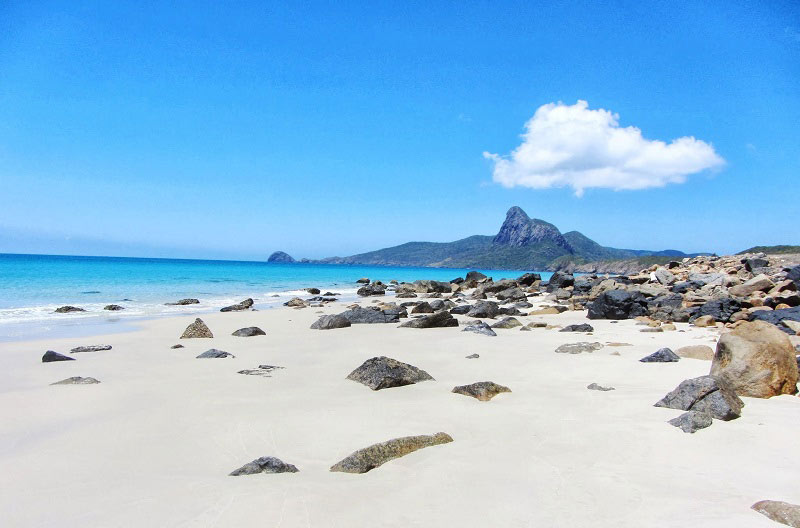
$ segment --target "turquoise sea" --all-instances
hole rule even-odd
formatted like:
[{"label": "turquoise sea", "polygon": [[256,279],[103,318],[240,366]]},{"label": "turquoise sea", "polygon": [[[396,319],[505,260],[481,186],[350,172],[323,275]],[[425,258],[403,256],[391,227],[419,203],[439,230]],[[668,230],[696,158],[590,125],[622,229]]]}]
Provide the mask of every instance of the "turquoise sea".
[{"label": "turquoise sea", "polygon": [[[277,306],[294,296],[308,296],[304,288],[315,287],[341,294],[343,300],[354,299],[357,279],[363,277],[387,282],[393,279],[403,282],[424,279],[447,281],[466,274],[467,269],[355,266],[293,263],[289,264],[242,261],[0,254],[0,340],[34,339],[40,337],[81,335],[130,329],[135,321],[149,318],[210,312],[248,297],[253,297],[257,310]],[[516,277],[529,270],[478,270],[496,279]],[[184,306],[164,306],[168,302],[190,297],[199,298],[200,304]],[[65,304],[84,308],[86,312],[63,314],[53,313],[56,308]],[[113,312],[103,310],[103,306],[114,303],[123,306],[125,310]],[[550,273],[542,273],[544,280],[550,277]]]}]

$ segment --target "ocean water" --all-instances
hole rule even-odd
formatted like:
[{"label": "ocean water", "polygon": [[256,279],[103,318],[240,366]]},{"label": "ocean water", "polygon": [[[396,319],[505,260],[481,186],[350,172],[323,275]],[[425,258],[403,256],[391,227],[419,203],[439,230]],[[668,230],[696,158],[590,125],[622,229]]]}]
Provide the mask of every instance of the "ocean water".
[{"label": "ocean water", "polygon": [[[129,330],[140,320],[158,317],[207,313],[250,297],[254,299],[256,309],[264,309],[280,305],[294,296],[310,296],[303,288],[313,287],[342,294],[339,298],[345,301],[356,298],[357,278],[366,277],[387,283],[393,279],[403,282],[424,279],[447,281],[466,274],[467,269],[356,266],[313,264],[290,264],[236,261],[34,255],[0,254],[0,340],[4,341],[56,336],[73,336]],[[478,270],[495,279],[518,276],[526,271]],[[166,307],[165,303],[189,297],[199,299],[201,304]],[[64,304],[84,308],[86,312],[59,314],[54,310]],[[107,304],[118,304],[126,309],[114,312],[102,310]],[[542,273],[543,279],[548,279],[551,273]]]}]

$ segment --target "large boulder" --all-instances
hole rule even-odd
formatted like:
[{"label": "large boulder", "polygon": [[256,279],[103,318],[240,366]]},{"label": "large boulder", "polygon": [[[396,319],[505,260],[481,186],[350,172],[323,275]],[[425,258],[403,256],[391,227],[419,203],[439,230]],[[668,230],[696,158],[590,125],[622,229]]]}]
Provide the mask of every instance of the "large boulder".
[{"label": "large boulder", "polygon": [[769,261],[764,258],[757,257],[753,258],[744,259],[743,261],[746,271],[750,272],[752,273],[760,268],[763,268],[769,266]]},{"label": "large boulder", "polygon": [[419,449],[452,442],[452,437],[446,433],[440,432],[433,435],[426,435],[403,437],[372,445],[354,452],[347,457],[333,465],[329,470],[333,472],[365,473],[380,466],[390,460],[404,456]]},{"label": "large boulder", "polygon": [[435,312],[434,308],[427,302],[423,301],[418,304],[411,309],[411,314],[424,313],[428,314]]},{"label": "large boulder", "polygon": [[466,274],[465,279],[466,282],[474,281],[479,282],[488,278],[487,277],[486,275],[480,272],[476,271],[471,271]]},{"label": "large boulder", "polygon": [[499,307],[497,303],[492,301],[479,301],[467,312],[466,316],[477,318],[495,318],[499,313]]},{"label": "large boulder", "polygon": [[762,500],[752,505],[751,508],[759,513],[774,521],[788,526],[792,528],[800,528],[800,505],[792,504],[780,501],[766,500]]},{"label": "large boulder", "polygon": [[510,329],[523,326],[519,320],[514,317],[504,317],[504,318],[491,326],[492,329]]},{"label": "large boulder", "polygon": [[729,297],[711,300],[700,306],[694,313],[690,319],[693,323],[696,318],[708,315],[716,321],[721,322],[728,322],[733,314],[739,312],[742,308],[741,303],[736,299]]},{"label": "large boulder", "polygon": [[386,286],[379,282],[374,282],[361,287],[357,291],[357,295],[365,297],[370,296],[380,296],[385,295]]},{"label": "large boulder", "polygon": [[616,320],[633,318],[640,316],[647,315],[646,299],[644,295],[639,292],[632,292],[624,290],[610,290],[601,294],[593,301],[587,304],[589,319],[611,319]]},{"label": "large boulder", "polygon": [[714,354],[714,349],[706,345],[689,345],[677,349],[675,352],[679,357],[712,361]]},{"label": "large boulder", "polygon": [[752,397],[767,398],[782,394],[793,394],[797,393],[798,371],[794,349],[788,337],[773,325],[762,321],[742,322],[736,328],[720,337],[712,363],[710,374],[725,381],[739,395]]},{"label": "large boulder", "polygon": [[657,282],[665,286],[670,286],[676,282],[676,278],[674,274],[662,267],[659,267],[653,274]]},{"label": "large boulder", "polygon": [[333,315],[323,315],[309,327],[313,329],[325,330],[343,328],[351,326],[351,322],[345,317],[340,314]]},{"label": "large boulder", "polygon": [[221,308],[220,310],[221,312],[242,311],[252,308],[254,302],[252,298],[248,298],[235,304]]},{"label": "large boulder", "polygon": [[400,316],[400,310],[396,309],[386,310],[382,310],[376,307],[370,307],[366,308],[357,306],[339,314],[342,317],[346,319],[352,324],[367,324],[390,323],[399,322]]},{"label": "large boulder", "polygon": [[728,421],[739,417],[744,404],[734,391],[726,382],[711,375],[701,376],[701,377],[685,380],[653,406],[663,407],[687,411],[692,410],[706,413],[717,419]]},{"label": "large boulder", "polygon": [[232,476],[249,475],[261,473],[268,473],[272,474],[281,473],[295,473],[299,471],[294,465],[286,463],[275,457],[261,457],[250,462],[235,470],[228,475]]},{"label": "large boulder", "polygon": [[198,338],[213,338],[213,334],[204,322],[200,318],[196,318],[194,322],[189,325],[181,336],[181,339]]},{"label": "large boulder", "polygon": [[773,288],[775,285],[766,275],[760,274],[740,285],[733,286],[728,290],[729,294],[738,297],[747,297],[758,291],[767,291]]},{"label": "large boulder", "polygon": [[457,386],[452,389],[452,392],[473,397],[481,401],[488,401],[498,394],[505,392],[512,392],[509,388],[490,381],[483,381],[461,386]]},{"label": "large boulder", "polygon": [[400,327],[407,328],[430,328],[451,327],[455,327],[459,326],[458,320],[453,317],[449,312],[444,310],[430,315],[418,317],[401,324]]},{"label": "large boulder", "polygon": [[800,306],[797,307],[786,308],[775,310],[761,310],[753,312],[750,316],[751,321],[759,320],[767,322],[772,324],[782,331],[791,335],[796,333],[792,330],[789,325],[782,324],[782,321],[795,321],[800,322]]},{"label": "large boulder", "polygon": [[574,281],[575,279],[573,274],[560,271],[555,271],[548,282],[547,289],[548,292],[552,292],[557,290],[561,288],[565,288],[574,285]]},{"label": "large boulder", "polygon": [[525,273],[516,280],[519,284],[528,287],[532,286],[536,281],[541,281],[541,275],[538,273]]},{"label": "large boulder", "polygon": [[74,361],[76,358],[69,357],[51,350],[47,350],[43,355],[41,361],[44,363],[50,362],[67,361]]},{"label": "large boulder", "polygon": [[423,381],[435,379],[426,372],[412,365],[384,356],[378,356],[366,361],[348,375],[347,379],[361,383],[373,390],[378,390],[408,385]]},{"label": "large boulder", "polygon": [[497,299],[501,301],[514,300],[524,300],[527,296],[525,292],[517,287],[513,287],[501,291],[496,294]]},{"label": "large boulder", "polygon": [[787,272],[786,279],[793,281],[797,290],[800,290],[800,265],[799,265],[792,268]]}]

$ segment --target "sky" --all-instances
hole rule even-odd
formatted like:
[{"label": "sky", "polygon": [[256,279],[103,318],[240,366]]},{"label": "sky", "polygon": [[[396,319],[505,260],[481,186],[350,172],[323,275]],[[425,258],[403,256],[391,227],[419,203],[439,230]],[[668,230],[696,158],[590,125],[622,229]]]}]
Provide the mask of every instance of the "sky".
[{"label": "sky", "polygon": [[508,208],[515,205],[565,231],[578,230],[603,245],[621,248],[731,253],[756,245],[800,244],[800,5],[796,2],[408,2],[30,2],[0,1],[0,252],[208,258],[263,259],[278,249],[305,258],[349,255],[414,240],[447,241],[498,231]]}]

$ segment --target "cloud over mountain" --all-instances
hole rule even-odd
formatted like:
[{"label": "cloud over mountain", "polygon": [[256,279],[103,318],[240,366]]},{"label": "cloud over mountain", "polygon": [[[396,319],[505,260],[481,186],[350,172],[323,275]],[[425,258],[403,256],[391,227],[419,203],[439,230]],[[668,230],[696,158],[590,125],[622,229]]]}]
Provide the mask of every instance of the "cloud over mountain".
[{"label": "cloud over mountain", "polygon": [[632,126],[619,127],[619,115],[603,109],[590,110],[586,101],[580,100],[575,104],[551,103],[541,106],[526,124],[522,142],[508,157],[484,152],[484,156],[494,162],[493,181],[509,188],[519,186],[539,189],[568,186],[573,188],[577,196],[581,196],[586,188],[610,188],[616,190],[633,190],[664,186],[670,183],[683,183],[688,175],[722,166],[724,161],[710,144],[690,136],[676,138],[669,143],[644,138],[640,129]]}]

